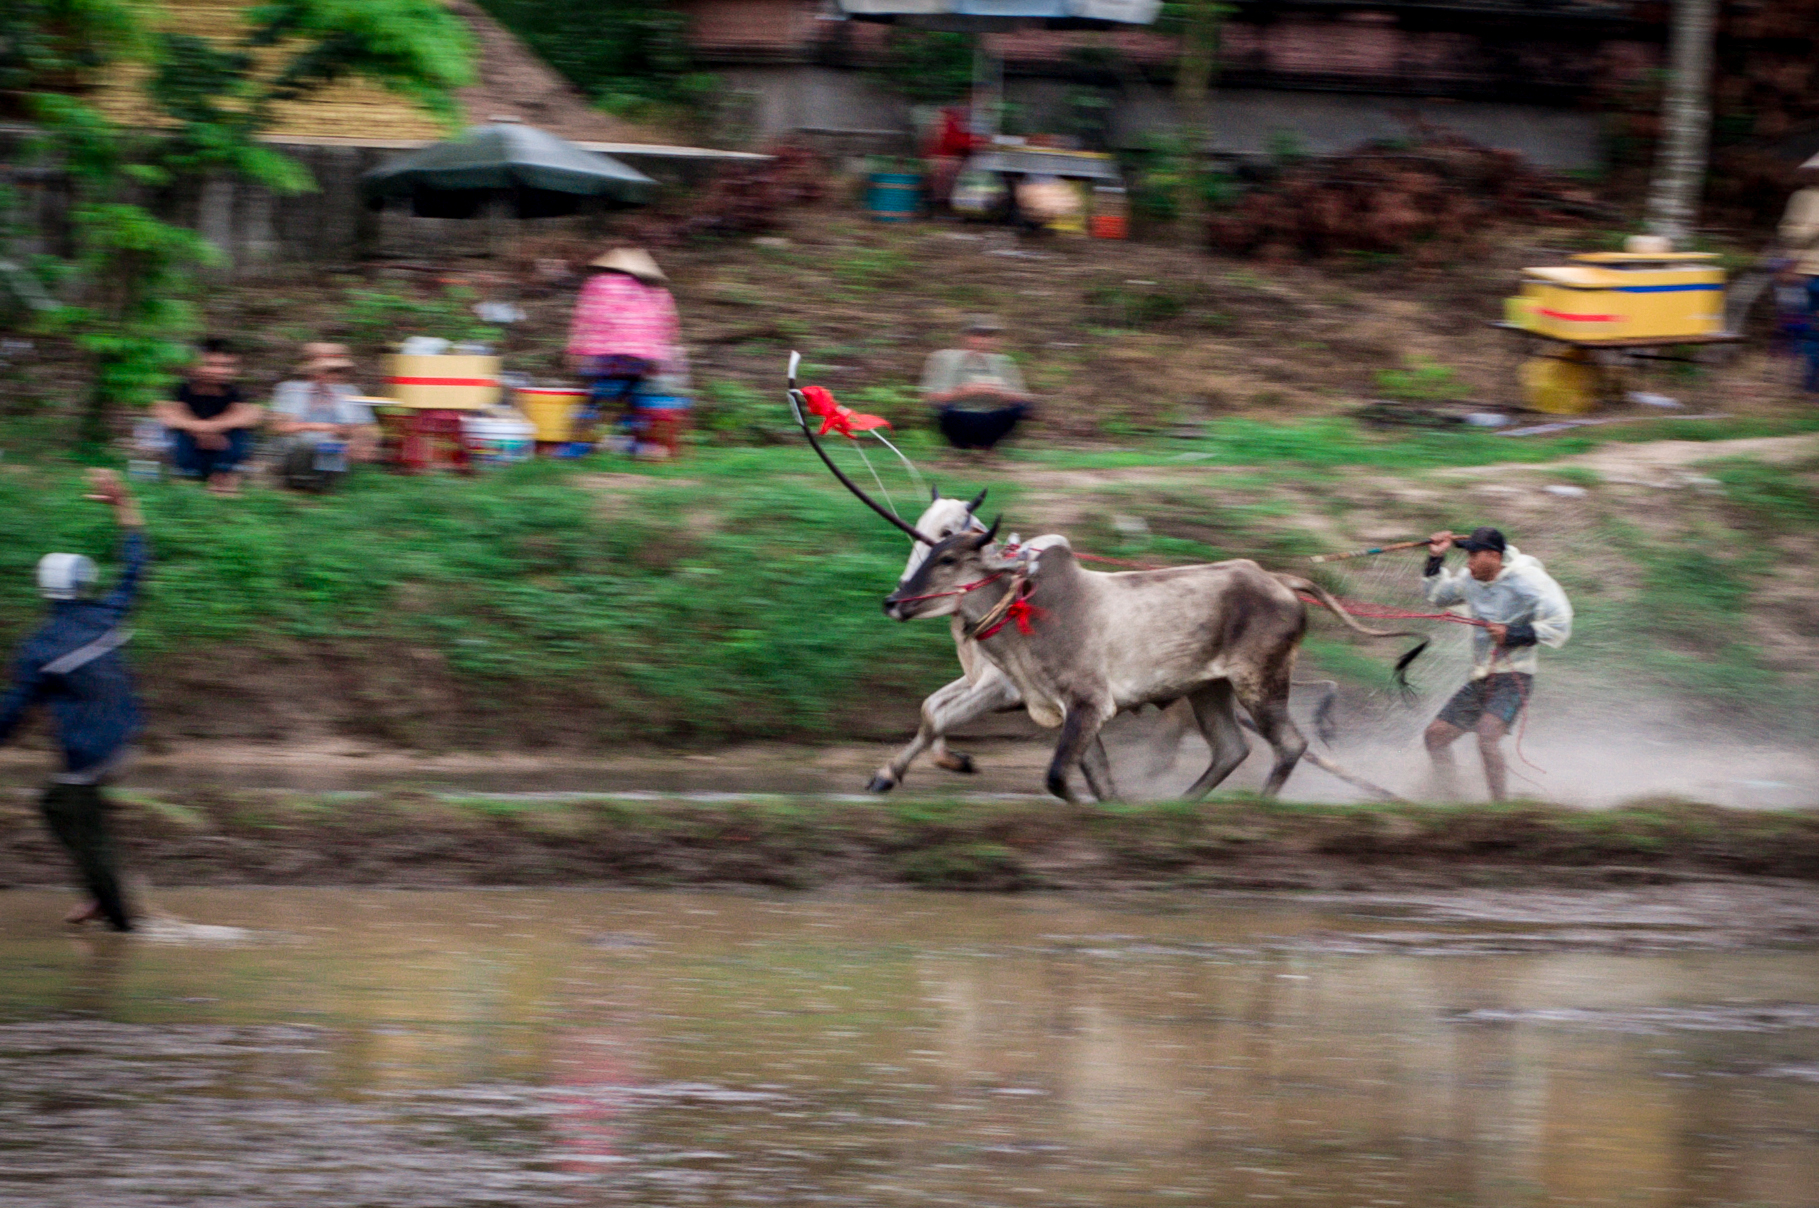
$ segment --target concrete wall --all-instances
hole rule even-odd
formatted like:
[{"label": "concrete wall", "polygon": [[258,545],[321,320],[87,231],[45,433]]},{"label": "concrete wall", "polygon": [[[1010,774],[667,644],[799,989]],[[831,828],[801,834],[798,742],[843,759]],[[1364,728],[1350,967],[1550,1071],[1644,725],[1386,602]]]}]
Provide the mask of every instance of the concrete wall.
[{"label": "concrete wall", "polygon": [[777,63],[725,67],[718,72],[729,91],[748,95],[752,142],[759,144],[800,134],[832,151],[903,153],[912,149],[909,104],[877,83],[874,77],[864,71],[805,64]]},{"label": "concrete wall", "polygon": [[[1336,154],[1367,140],[1406,137],[1416,121],[1447,128],[1484,145],[1517,151],[1541,166],[1559,170],[1585,170],[1600,167],[1600,128],[1596,113],[1503,101],[1454,101],[1341,92],[1233,89],[1218,91],[1211,102],[1209,151],[1229,157],[1263,157],[1285,133],[1307,154]],[[910,147],[910,107],[863,71],[795,64],[737,66],[722,71],[729,88],[749,95],[746,111],[757,143],[805,132],[810,141],[840,153],[907,151]],[[1140,83],[1114,90],[1110,130],[1114,147],[1142,147],[1148,134],[1175,128],[1175,107],[1165,91]],[[1031,128],[1066,130],[1069,93],[1079,86],[1061,80],[1013,76],[1006,80],[1006,100],[1020,106]]]},{"label": "concrete wall", "polygon": [[[1366,140],[1406,137],[1416,121],[1445,128],[1486,146],[1517,151],[1538,165],[1556,170],[1588,170],[1600,167],[1600,122],[1594,113],[1509,102],[1449,101],[1345,93],[1234,90],[1217,92],[1210,105],[1210,150],[1221,155],[1252,157],[1267,155],[1280,135],[1291,134],[1302,151],[1316,155],[1339,153]],[[1176,108],[1163,97],[1129,97],[1113,110],[1114,141],[1123,146],[1140,146],[1146,132],[1171,128]]]}]

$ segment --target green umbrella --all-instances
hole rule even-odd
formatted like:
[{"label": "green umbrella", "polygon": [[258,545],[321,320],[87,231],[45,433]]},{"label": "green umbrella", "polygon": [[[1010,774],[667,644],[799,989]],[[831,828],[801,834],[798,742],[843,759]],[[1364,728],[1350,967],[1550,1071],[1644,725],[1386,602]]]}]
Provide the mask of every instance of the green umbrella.
[{"label": "green umbrella", "polygon": [[656,190],[657,182],[633,168],[528,125],[498,122],[470,128],[455,139],[421,148],[363,174],[360,187],[368,204],[377,208],[389,200],[409,200],[418,216],[464,218],[477,216],[490,200],[508,200],[518,217],[544,217],[576,212],[583,198],[597,197],[614,206],[646,205]]}]

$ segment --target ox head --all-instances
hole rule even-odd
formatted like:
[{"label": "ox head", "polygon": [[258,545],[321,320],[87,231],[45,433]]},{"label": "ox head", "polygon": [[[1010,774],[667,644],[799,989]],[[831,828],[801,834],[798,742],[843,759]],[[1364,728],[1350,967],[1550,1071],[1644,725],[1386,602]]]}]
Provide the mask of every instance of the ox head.
[{"label": "ox head", "polygon": [[964,530],[933,544],[921,562],[883,602],[886,615],[898,620],[949,615],[958,610],[963,588],[1005,569],[1010,564],[992,547],[1000,522],[996,520],[984,531]]},{"label": "ox head", "polygon": [[[986,497],[987,490],[983,489],[970,501],[954,498],[943,498],[937,488],[931,488],[931,503],[915,522],[915,529],[938,542],[964,531],[985,531],[985,526],[974,514]],[[911,577],[927,558],[930,547],[917,543],[913,543],[904,569],[899,580],[900,585]]]}]

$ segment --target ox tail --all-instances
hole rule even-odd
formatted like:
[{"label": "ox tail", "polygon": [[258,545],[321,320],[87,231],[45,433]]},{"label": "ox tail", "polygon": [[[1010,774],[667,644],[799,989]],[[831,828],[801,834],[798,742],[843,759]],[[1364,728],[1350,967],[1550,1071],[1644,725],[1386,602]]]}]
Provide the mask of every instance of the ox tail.
[{"label": "ox tail", "polygon": [[1348,628],[1363,635],[1373,637],[1419,637],[1420,641],[1398,659],[1393,670],[1394,681],[1406,696],[1414,692],[1407,679],[1408,669],[1428,647],[1431,639],[1418,631],[1380,631],[1363,626],[1347,612],[1341,602],[1319,584],[1300,576],[1284,573],[1274,573],[1274,577],[1294,591],[1305,594],[1332,613]]}]

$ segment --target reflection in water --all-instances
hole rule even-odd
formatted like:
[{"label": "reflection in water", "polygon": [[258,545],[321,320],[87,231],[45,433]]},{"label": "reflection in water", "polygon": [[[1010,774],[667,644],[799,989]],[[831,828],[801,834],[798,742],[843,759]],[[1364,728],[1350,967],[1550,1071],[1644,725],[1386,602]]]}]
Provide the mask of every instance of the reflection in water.
[{"label": "reflection in water", "polygon": [[840,899],[566,891],[421,893],[273,890],[172,893],[167,904],[189,918],[250,929],[244,944],[74,940],[57,933],[58,897],[0,894],[0,1205],[180,1205],[215,1196],[238,1205],[729,1204],[749,1203],[1142,1205],[1262,1200],[1294,1205],[1809,1205],[1819,1181],[1819,1082],[1764,1072],[1819,1070],[1819,1011],[1787,1005],[1819,1003],[1819,953],[1345,955],[1298,945],[1296,936],[1386,925],[1281,901],[1002,899],[875,893]]}]

